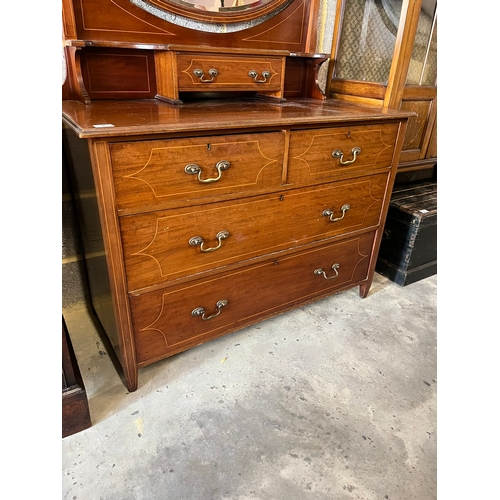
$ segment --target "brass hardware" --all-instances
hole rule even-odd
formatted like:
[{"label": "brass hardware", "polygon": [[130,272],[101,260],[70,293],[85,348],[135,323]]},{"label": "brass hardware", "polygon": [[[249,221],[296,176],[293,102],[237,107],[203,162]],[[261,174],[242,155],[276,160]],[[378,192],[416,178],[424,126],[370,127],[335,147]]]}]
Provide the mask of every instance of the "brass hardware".
[{"label": "brass hardware", "polygon": [[271,74],[268,70],[262,72],[262,74],[263,80],[258,80],[257,78],[259,75],[257,71],[253,70],[252,70],[248,72],[248,76],[251,78],[253,78],[256,83],[264,83],[266,82],[269,77],[270,79]]},{"label": "brass hardware", "polygon": [[224,230],[219,232],[216,236],[219,243],[216,247],[207,248],[203,248],[204,239],[200,236],[195,236],[189,239],[189,245],[196,246],[200,245],[200,250],[205,253],[214,251],[220,248],[222,244],[222,240],[228,238],[229,232]]},{"label": "brass hardware", "polygon": [[335,158],[339,158],[340,160],[340,164],[343,165],[349,165],[355,162],[357,155],[361,153],[361,148],[359,147],[354,147],[351,151],[353,155],[353,160],[343,161],[343,152],[340,150],[335,150],[331,155]]},{"label": "brass hardware", "polygon": [[340,266],[340,264],[338,263],[334,263],[331,268],[335,273],[333,276],[329,277],[328,278],[325,272],[322,268],[315,269],[313,274],[318,275],[323,275],[324,278],[328,280],[334,279],[339,276],[337,275],[339,274],[337,270]]},{"label": "brass hardware", "polygon": [[217,309],[217,313],[207,317],[205,315],[205,309],[202,307],[198,307],[193,310],[191,314],[195,317],[197,316],[201,316],[202,320],[206,321],[207,320],[211,319],[219,315],[221,311],[221,309],[227,305],[229,300],[223,299],[219,300],[216,304]]},{"label": "brass hardware", "polygon": [[334,211],[330,209],[326,209],[322,212],[322,216],[326,216],[329,217],[329,222],[334,222],[342,220],[345,216],[346,212],[351,208],[349,204],[345,204],[339,209],[343,212],[341,217],[333,218]]},{"label": "brass hardware", "polygon": [[222,173],[222,171],[227,170],[230,166],[230,162],[226,160],[222,160],[216,163],[216,168],[218,172],[218,176],[215,178],[202,179],[201,176],[202,170],[200,166],[196,164],[192,164],[186,165],[185,170],[186,174],[198,174],[198,178],[199,182],[204,183],[211,183],[220,180]]},{"label": "brass hardware", "polygon": [[213,82],[215,77],[219,74],[217,70],[215,68],[211,68],[208,73],[211,77],[211,79],[204,79],[204,74],[203,70],[199,69],[194,69],[193,71],[194,75],[198,77],[202,83],[209,83]]}]

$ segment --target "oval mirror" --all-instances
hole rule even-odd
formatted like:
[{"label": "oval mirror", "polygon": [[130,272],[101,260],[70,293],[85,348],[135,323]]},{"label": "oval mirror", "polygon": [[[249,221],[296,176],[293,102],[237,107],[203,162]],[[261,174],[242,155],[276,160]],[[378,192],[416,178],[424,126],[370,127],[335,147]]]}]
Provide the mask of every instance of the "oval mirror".
[{"label": "oval mirror", "polygon": [[282,5],[290,3],[290,0],[149,0],[149,3],[168,11],[186,18],[215,23],[231,23],[249,21],[281,9]]}]

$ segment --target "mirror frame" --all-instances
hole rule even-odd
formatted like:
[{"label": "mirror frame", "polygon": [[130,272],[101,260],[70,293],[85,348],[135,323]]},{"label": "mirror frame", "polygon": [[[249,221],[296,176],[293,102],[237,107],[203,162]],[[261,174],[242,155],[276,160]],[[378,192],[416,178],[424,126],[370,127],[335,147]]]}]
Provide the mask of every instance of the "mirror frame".
[{"label": "mirror frame", "polygon": [[185,6],[168,0],[147,0],[148,3],[162,10],[190,19],[212,23],[221,23],[223,24],[250,21],[270,13],[278,9],[285,4],[289,3],[290,0],[270,0],[265,4],[254,8],[242,9],[238,9],[234,11],[224,12],[206,11],[190,7],[186,4]]}]

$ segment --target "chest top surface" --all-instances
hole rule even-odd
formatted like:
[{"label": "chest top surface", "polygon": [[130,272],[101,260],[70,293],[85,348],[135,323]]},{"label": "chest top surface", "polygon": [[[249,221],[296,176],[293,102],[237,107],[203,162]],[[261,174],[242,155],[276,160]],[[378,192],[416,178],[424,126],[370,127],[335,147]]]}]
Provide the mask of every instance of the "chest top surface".
[{"label": "chest top surface", "polygon": [[319,101],[314,99],[292,99],[282,103],[268,103],[256,99],[230,100],[209,100],[190,103],[179,106],[172,106],[157,100],[95,101],[89,105],[70,100],[62,102],[63,121],[82,138],[114,137],[138,135],[180,133],[203,133],[217,131],[239,131],[251,128],[277,129],[281,127],[320,126],[327,126],[344,123],[365,122],[375,122],[408,118],[412,113],[361,106],[334,100]]}]

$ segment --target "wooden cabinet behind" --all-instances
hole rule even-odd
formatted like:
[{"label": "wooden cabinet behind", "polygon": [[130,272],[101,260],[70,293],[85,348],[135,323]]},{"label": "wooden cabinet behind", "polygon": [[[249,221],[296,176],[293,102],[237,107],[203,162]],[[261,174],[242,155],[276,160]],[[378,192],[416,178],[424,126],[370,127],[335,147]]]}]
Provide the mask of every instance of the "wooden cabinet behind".
[{"label": "wooden cabinet behind", "polygon": [[415,116],[410,118],[401,156],[398,171],[408,179],[432,176],[437,160],[436,123],[437,99],[437,0],[391,0],[380,2],[361,0],[338,0],[331,60],[327,82],[327,94],[335,98],[415,112]]}]

